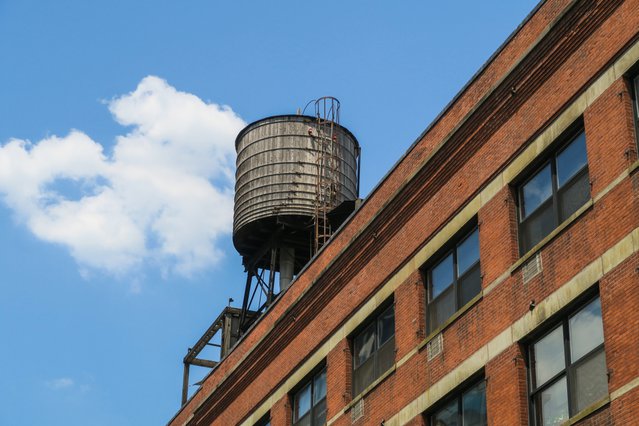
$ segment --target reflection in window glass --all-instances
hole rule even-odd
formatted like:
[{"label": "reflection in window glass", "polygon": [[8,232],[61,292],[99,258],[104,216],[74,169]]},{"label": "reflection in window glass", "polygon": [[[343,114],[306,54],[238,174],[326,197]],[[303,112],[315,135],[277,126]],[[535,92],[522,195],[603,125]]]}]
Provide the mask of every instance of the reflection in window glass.
[{"label": "reflection in window glass", "polygon": [[481,289],[481,273],[479,268],[477,267],[471,269],[469,273],[465,274],[462,278],[459,279],[459,295],[460,301],[459,305],[460,307],[465,305],[473,299],[476,295],[480,293]]},{"label": "reflection in window glass", "polygon": [[563,333],[561,325],[555,329],[544,337],[537,343],[534,346],[535,371],[536,375],[536,386],[538,387],[542,385],[558,373],[565,368]]},{"label": "reflection in window glass", "polygon": [[553,205],[547,204],[537,210],[535,215],[527,218],[525,224],[521,230],[521,237],[524,247],[533,247],[539,242],[555,228]]},{"label": "reflection in window glass", "polygon": [[314,381],[313,403],[316,404],[323,398],[326,396],[326,370],[324,369],[321,373],[317,375]]},{"label": "reflection in window glass", "polygon": [[392,367],[394,363],[395,353],[394,339],[391,339],[381,345],[377,353],[377,368],[380,373],[386,371]]},{"label": "reflection in window glass", "polygon": [[578,364],[575,370],[574,380],[575,380],[574,386],[575,390],[574,404],[576,408],[576,412],[578,412],[607,395],[607,373],[605,357],[605,353],[601,351],[592,357],[588,357],[584,362]]},{"label": "reflection in window glass", "polygon": [[429,330],[431,331],[451,317],[456,311],[455,294],[454,289],[451,287],[435,301],[428,305]]},{"label": "reflection in window glass", "polygon": [[581,132],[566,148],[557,155],[557,181],[558,187],[562,187],[565,183],[587,164],[585,137],[585,133]]},{"label": "reflection in window glass", "polygon": [[433,415],[432,426],[454,426],[459,424],[458,419],[458,404],[457,400],[453,400],[448,404]]},{"label": "reflection in window glass", "polygon": [[355,339],[354,349],[355,353],[355,365],[358,366],[365,362],[373,353],[375,342],[375,325],[371,324],[359,335]]},{"label": "reflection in window glass", "polygon": [[354,395],[358,394],[374,381],[376,377],[375,372],[375,361],[373,357],[372,357],[361,365],[355,368],[354,370],[353,387]]},{"label": "reflection in window glass", "polygon": [[522,194],[523,192],[522,218],[525,218],[538,208],[542,203],[550,198],[552,194],[551,165],[548,164],[523,186]]},{"label": "reflection in window glass", "polygon": [[379,343],[380,345],[387,341],[394,336],[394,331],[395,327],[394,320],[394,313],[392,310],[388,310],[380,316],[378,324],[379,326]]},{"label": "reflection in window glass", "polygon": [[558,426],[560,425],[569,418],[568,401],[566,382],[565,377],[549,387],[540,394],[541,402],[541,407],[543,426]]},{"label": "reflection in window glass", "polygon": [[453,256],[451,253],[432,269],[432,291],[431,300],[434,299],[453,283]]},{"label": "reflection in window glass", "polygon": [[473,425],[474,426],[483,426],[487,425],[486,399],[485,390],[485,382],[483,381],[462,395],[462,412],[463,426]]},{"label": "reflection in window glass", "polygon": [[324,426],[326,422],[326,401],[324,398],[314,409],[313,423],[312,424],[313,426],[317,425],[318,426]]},{"label": "reflection in window glass", "polygon": [[571,359],[573,363],[578,360],[593,349],[604,342],[601,312],[601,306],[600,299],[597,298],[569,320],[570,332],[570,337]]},{"label": "reflection in window glass", "polygon": [[479,260],[479,252],[478,231],[475,230],[457,247],[457,255],[458,275],[461,275],[465,272],[475,263]]},{"label": "reflection in window glass", "polygon": [[311,407],[311,385],[310,383],[302,389],[296,396],[295,406],[296,408],[296,417],[299,418],[301,417],[309,411]]},{"label": "reflection in window glass", "polygon": [[559,191],[559,218],[561,222],[568,218],[582,206],[587,202],[590,197],[590,183],[588,174],[582,174],[577,178],[572,180]]}]

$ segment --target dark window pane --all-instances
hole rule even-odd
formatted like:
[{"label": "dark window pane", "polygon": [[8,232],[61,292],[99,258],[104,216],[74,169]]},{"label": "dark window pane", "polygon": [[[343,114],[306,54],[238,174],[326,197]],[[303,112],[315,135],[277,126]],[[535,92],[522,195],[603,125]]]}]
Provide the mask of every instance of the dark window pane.
[{"label": "dark window pane", "polygon": [[354,371],[354,395],[358,395],[362,391],[370,384],[374,381],[375,377],[374,372],[374,358],[371,357]]},{"label": "dark window pane", "polygon": [[555,227],[553,211],[551,202],[548,202],[532,216],[528,217],[521,225],[522,235],[523,240],[522,249],[525,252],[532,248],[551,232]]},{"label": "dark window pane", "polygon": [[394,318],[394,311],[393,307],[392,307],[383,312],[378,321],[379,344],[382,344],[394,336],[395,327]]},{"label": "dark window pane", "polygon": [[270,412],[269,414],[265,416],[256,423],[255,426],[269,426],[271,425],[270,418]]},{"label": "dark window pane", "polygon": [[634,77],[634,87],[635,107],[635,118],[639,117],[639,76]]},{"label": "dark window pane", "polygon": [[461,426],[458,410],[458,404],[457,399],[455,399],[439,410],[433,415],[432,420],[432,426]]},{"label": "dark window pane", "polygon": [[587,164],[585,134],[583,131],[562,151],[557,156],[557,181],[558,187],[562,186],[584,166]]},{"label": "dark window pane", "polygon": [[312,414],[308,413],[307,414],[295,422],[295,426],[311,426],[311,415]]},{"label": "dark window pane", "polygon": [[325,398],[326,394],[326,368],[321,373],[316,376],[314,380],[313,397],[313,405],[317,404],[317,402]]},{"label": "dark window pane", "polygon": [[442,294],[441,294],[439,298],[428,305],[429,325],[429,330],[432,331],[453,315],[456,310],[455,305],[455,295],[452,286]]},{"label": "dark window pane", "polygon": [[602,350],[596,354],[577,366],[574,371],[574,391],[573,400],[576,413],[582,410],[607,395],[608,391],[607,382],[607,372],[605,358],[605,352]]},{"label": "dark window pane", "polygon": [[296,421],[302,417],[310,410],[311,406],[311,385],[309,382],[305,387],[296,394],[295,399],[295,417]]},{"label": "dark window pane", "polygon": [[474,264],[479,260],[479,251],[478,230],[476,230],[466,238],[457,248],[458,277],[460,276]]},{"label": "dark window pane", "polygon": [[325,424],[326,422],[326,399],[324,399],[318,403],[314,408],[313,414],[313,421],[314,419],[313,425],[316,426],[321,426]]},{"label": "dark window pane", "polygon": [[588,172],[585,172],[570,182],[559,191],[560,221],[563,221],[569,217],[588,201],[590,197],[590,185]]},{"label": "dark window pane", "polygon": [[539,387],[562,370],[565,368],[564,344],[563,339],[563,330],[562,325],[558,327],[538,341],[533,347],[534,353],[535,387]]},{"label": "dark window pane", "polygon": [[603,343],[603,330],[601,314],[601,307],[600,298],[597,298],[581,310],[569,320],[570,337],[571,359],[572,363],[576,361],[599,345]]},{"label": "dark window pane", "polygon": [[634,78],[633,82],[634,92],[634,103],[635,125],[635,134],[637,141],[637,146],[639,149],[639,75]]},{"label": "dark window pane", "polygon": [[483,426],[487,425],[486,399],[485,396],[485,382],[483,381],[465,393],[462,397],[462,410],[463,426]]},{"label": "dark window pane", "polygon": [[355,354],[354,361],[355,367],[359,366],[371,357],[375,349],[375,323],[370,325],[361,333],[354,339],[354,350]]},{"label": "dark window pane", "polygon": [[394,363],[394,357],[395,353],[394,351],[395,347],[393,338],[381,346],[378,352],[377,358],[378,364],[378,368],[377,375],[380,376],[389,369],[391,368]]},{"label": "dark window pane", "polygon": [[481,280],[480,267],[478,263],[469,271],[463,276],[459,280],[459,287],[460,307],[464,306],[467,303],[481,291]]},{"label": "dark window pane", "polygon": [[541,409],[541,420],[543,426],[560,426],[565,420],[569,419],[567,389],[565,376],[547,389],[540,393],[538,403]]},{"label": "dark window pane", "polygon": [[551,172],[551,166],[549,164],[541,170],[529,181],[523,186],[522,193],[522,219],[528,216],[546,200],[551,197],[552,193]]},{"label": "dark window pane", "polygon": [[354,339],[354,361],[353,394],[356,395],[360,393],[384,372],[394,364],[394,307],[391,306],[384,311],[362,332]]},{"label": "dark window pane", "polygon": [[431,276],[431,300],[435,299],[440,294],[453,283],[453,255],[451,253],[441,261],[432,269]]}]

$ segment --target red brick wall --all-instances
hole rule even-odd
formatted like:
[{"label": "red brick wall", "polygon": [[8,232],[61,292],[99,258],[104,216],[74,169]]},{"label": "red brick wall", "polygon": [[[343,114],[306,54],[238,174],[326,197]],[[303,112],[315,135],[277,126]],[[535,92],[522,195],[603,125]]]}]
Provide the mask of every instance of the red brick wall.
[{"label": "red brick wall", "polygon": [[292,402],[290,397],[286,396],[278,401],[271,409],[270,414],[271,421],[271,425],[288,425],[292,424]]},{"label": "red brick wall", "polygon": [[639,327],[639,267],[639,254],[635,254],[604,277],[600,282],[600,288],[604,325],[604,332],[606,352],[606,358],[610,375],[609,390],[614,391],[633,379],[639,376]]},{"label": "red brick wall", "polygon": [[486,401],[489,425],[526,425],[528,421],[527,386],[525,358],[521,347],[516,343],[488,363],[485,369],[485,373],[487,385],[486,393],[487,397]]},{"label": "red brick wall", "polygon": [[622,397],[612,402],[610,408],[613,422],[609,423],[616,425],[631,425],[636,423],[638,410],[637,406],[639,399],[639,387],[626,394]]},{"label": "red brick wall", "polygon": [[338,345],[328,354],[327,361],[327,418],[331,418],[348,403],[351,401],[351,382],[352,360],[352,353],[348,340],[342,340],[342,342]]}]

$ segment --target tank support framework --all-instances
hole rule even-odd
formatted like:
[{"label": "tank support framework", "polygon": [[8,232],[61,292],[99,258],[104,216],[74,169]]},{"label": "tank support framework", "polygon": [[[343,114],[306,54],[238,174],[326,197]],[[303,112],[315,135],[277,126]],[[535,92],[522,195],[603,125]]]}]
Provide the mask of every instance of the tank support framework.
[{"label": "tank support framework", "polygon": [[[282,232],[282,228],[278,228],[271,237],[255,254],[251,259],[243,257],[243,262],[247,275],[240,317],[240,323],[239,327],[240,333],[244,333],[251,324],[252,315],[248,315],[255,313],[259,314],[263,313],[272,302],[275,294],[275,275],[277,268],[277,261],[279,252],[280,236]],[[259,297],[257,309],[251,310],[257,295]],[[267,264],[263,263],[267,256],[269,256],[269,260]],[[264,302],[260,303],[262,295],[264,298]],[[268,278],[264,279],[268,272]]]}]

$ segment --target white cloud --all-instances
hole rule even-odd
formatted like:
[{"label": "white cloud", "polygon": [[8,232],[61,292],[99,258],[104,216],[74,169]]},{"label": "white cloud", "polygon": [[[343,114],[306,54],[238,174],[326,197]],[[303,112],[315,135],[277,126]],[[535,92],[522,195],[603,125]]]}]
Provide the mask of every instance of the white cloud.
[{"label": "white cloud", "polygon": [[61,377],[63,378],[59,378],[45,382],[45,385],[49,388],[53,390],[60,390],[67,389],[73,387],[75,383],[73,379],[65,377]]},{"label": "white cloud", "polygon": [[141,81],[135,91],[110,101],[108,107],[117,123],[132,127],[129,133],[117,137],[112,154],[105,154],[101,145],[79,130],[73,130],[65,137],[51,137],[35,143],[15,138],[0,146],[0,196],[34,235],[45,241],[65,245],[81,267],[121,274],[148,263],[160,265],[164,272],[187,275],[215,264],[223,254],[219,247],[219,238],[230,233],[232,226],[234,152],[234,137],[245,124],[229,107],[204,102],[194,95],[178,91],[158,77],[148,76]]}]

